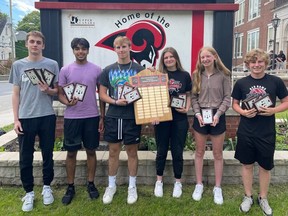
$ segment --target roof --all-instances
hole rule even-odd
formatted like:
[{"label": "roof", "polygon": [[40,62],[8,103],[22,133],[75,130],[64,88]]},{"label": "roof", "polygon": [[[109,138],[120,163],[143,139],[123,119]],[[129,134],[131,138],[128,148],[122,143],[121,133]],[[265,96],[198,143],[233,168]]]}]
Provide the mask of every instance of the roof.
[{"label": "roof", "polygon": [[4,18],[0,19],[0,35],[2,34],[2,30],[3,31],[5,26],[7,22],[7,18],[6,17],[2,17]]}]

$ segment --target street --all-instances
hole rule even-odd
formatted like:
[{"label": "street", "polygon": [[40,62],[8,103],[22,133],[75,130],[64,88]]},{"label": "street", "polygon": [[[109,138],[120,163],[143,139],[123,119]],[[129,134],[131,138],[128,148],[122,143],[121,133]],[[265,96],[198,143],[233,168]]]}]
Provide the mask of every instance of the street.
[{"label": "street", "polygon": [[2,127],[10,124],[13,123],[13,118],[12,103],[12,97],[11,99],[12,92],[12,84],[8,83],[8,81],[0,81],[0,128]]}]

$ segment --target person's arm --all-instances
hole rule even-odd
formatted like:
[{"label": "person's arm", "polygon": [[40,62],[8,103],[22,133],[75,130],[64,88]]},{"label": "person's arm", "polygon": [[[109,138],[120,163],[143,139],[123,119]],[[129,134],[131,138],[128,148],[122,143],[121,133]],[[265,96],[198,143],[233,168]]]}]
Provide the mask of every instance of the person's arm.
[{"label": "person's arm", "polygon": [[[100,118],[98,131],[101,132],[105,131],[104,130],[104,122],[106,107],[106,103],[100,99],[100,93],[99,94],[99,98],[100,114]],[[97,87],[100,92],[100,85],[100,84],[97,84]]]},{"label": "person's arm", "polygon": [[23,131],[21,123],[19,120],[19,112],[20,96],[20,87],[15,85],[13,86],[12,97],[12,104],[14,119],[14,129],[17,134],[23,134],[22,131]]},{"label": "person's arm", "polygon": [[58,91],[58,85],[56,82],[53,87],[54,88],[50,88],[47,84],[47,83],[40,82],[39,84],[38,82],[38,86],[41,91],[49,95],[53,96],[57,95]]},{"label": "person's arm", "polygon": [[117,100],[112,98],[107,94],[108,90],[108,88],[107,87],[100,84],[99,94],[100,100],[101,100],[106,103],[120,106],[126,106],[127,104],[127,103],[126,99],[122,98],[124,99],[117,99]]},{"label": "person's arm", "polygon": [[282,112],[288,109],[288,96],[287,96],[280,100],[281,102],[278,106],[272,107],[260,107],[259,110],[259,115],[266,116],[270,116],[276,113],[281,112]]},{"label": "person's arm", "polygon": [[243,116],[248,118],[252,118],[256,116],[257,114],[257,110],[254,108],[249,110],[245,110],[240,107],[240,101],[236,99],[233,99],[232,104],[232,106],[233,110]]}]

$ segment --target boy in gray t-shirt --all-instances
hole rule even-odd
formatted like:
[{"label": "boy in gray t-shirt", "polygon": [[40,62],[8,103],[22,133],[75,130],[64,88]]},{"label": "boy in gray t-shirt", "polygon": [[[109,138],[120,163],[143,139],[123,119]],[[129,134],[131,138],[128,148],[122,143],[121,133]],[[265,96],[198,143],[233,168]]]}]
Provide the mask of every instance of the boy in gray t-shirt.
[{"label": "boy in gray t-shirt", "polygon": [[26,46],[28,50],[28,56],[13,63],[10,75],[9,82],[13,84],[13,89],[12,100],[14,119],[14,129],[18,136],[20,150],[19,154],[20,170],[20,175],[22,184],[26,192],[26,194],[22,200],[23,201],[22,210],[27,211],[33,210],[34,196],[33,185],[34,187],[33,166],[33,158],[35,139],[37,134],[39,138],[39,144],[41,149],[43,161],[43,182],[44,184],[42,193],[44,205],[52,204],[54,200],[50,186],[54,176],[53,163],[53,151],[55,136],[56,117],[52,106],[53,100],[53,96],[58,92],[57,87],[59,68],[56,61],[43,57],[42,51],[45,47],[45,39],[42,33],[37,31],[32,31],[27,34],[26,41]]}]

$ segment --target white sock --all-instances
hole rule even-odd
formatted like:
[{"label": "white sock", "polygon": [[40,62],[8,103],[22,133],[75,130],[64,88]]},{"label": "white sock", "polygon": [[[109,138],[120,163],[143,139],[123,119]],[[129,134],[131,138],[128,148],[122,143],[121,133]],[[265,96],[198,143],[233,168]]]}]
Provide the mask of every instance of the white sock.
[{"label": "white sock", "polygon": [[108,176],[108,183],[109,181],[108,187],[115,187],[116,185],[116,176]]},{"label": "white sock", "polygon": [[129,176],[129,188],[136,187],[136,176]]}]

